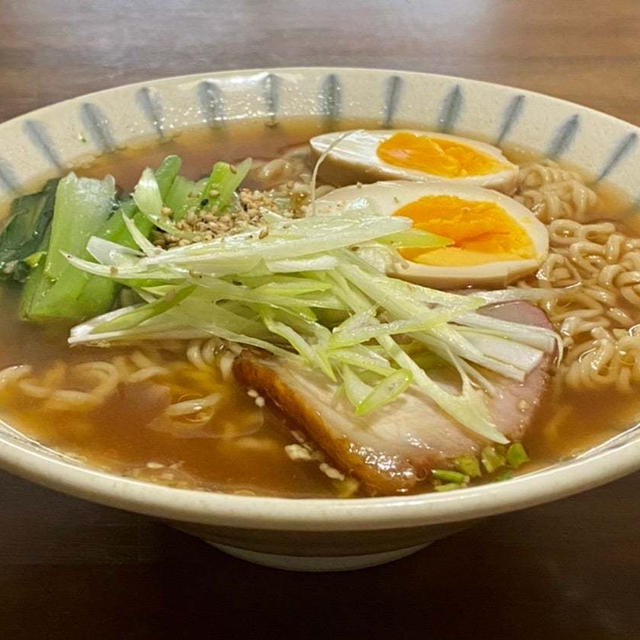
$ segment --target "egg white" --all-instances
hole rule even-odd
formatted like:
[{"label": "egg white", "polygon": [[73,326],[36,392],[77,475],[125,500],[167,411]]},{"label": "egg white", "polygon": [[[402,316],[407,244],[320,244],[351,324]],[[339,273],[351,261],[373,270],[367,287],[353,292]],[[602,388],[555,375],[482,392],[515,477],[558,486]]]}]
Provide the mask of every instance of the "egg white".
[{"label": "egg white", "polygon": [[[359,181],[369,183],[378,180],[404,180],[438,182],[484,186],[499,190],[506,193],[511,193],[515,190],[518,172],[518,166],[510,162],[497,147],[484,143],[461,137],[441,133],[404,129],[402,130],[354,130],[334,147],[330,150],[323,163],[321,171],[333,184],[342,184]],[[417,170],[398,167],[385,162],[376,154],[379,144],[399,132],[413,133],[418,136],[426,136],[458,142],[494,158],[503,165],[497,172],[481,175],[448,178]],[[310,146],[314,156],[319,157],[346,132],[333,132],[314,137],[310,141]]]},{"label": "egg white", "polygon": [[403,279],[439,289],[454,289],[468,287],[502,287],[536,270],[547,256],[549,242],[547,229],[530,210],[511,198],[496,191],[468,185],[455,185],[444,183],[423,183],[407,181],[384,181],[371,184],[357,185],[336,189],[317,201],[317,209],[321,214],[323,210],[338,210],[357,199],[365,199],[382,215],[392,215],[402,207],[425,196],[454,196],[465,200],[495,203],[521,227],[530,238],[534,249],[534,255],[531,259],[501,260],[478,265],[444,266],[425,265],[401,258],[388,267],[388,273]]}]

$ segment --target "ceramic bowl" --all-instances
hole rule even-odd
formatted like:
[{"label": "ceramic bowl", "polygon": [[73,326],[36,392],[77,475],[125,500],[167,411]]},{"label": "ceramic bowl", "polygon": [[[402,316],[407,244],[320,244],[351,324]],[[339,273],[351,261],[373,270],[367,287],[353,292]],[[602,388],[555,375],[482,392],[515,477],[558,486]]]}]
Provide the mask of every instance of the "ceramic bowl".
[{"label": "ceramic bowl", "polygon": [[[314,117],[338,124],[341,119],[375,121],[382,127],[411,123],[425,129],[473,135],[498,145],[523,146],[581,167],[598,181],[606,179],[634,198],[640,190],[640,156],[637,127],[590,109],[524,90],[453,77],[396,71],[338,68],[293,68],[213,73],[163,79],[98,92],[40,109],[0,125],[0,201],[94,156],[110,152],[144,138],[166,139],[181,130],[197,126],[224,127],[232,121],[261,119],[268,127],[291,117]],[[441,494],[343,500],[293,499],[244,496],[178,489],[149,484],[87,468],[47,449],[8,426],[0,426],[0,467],[54,489],[104,504],[153,516],[201,537],[232,554],[264,565],[301,570],[331,570],[364,567],[402,557],[483,517],[551,501],[599,485],[640,468],[640,431],[633,429],[585,455],[510,481]]]}]

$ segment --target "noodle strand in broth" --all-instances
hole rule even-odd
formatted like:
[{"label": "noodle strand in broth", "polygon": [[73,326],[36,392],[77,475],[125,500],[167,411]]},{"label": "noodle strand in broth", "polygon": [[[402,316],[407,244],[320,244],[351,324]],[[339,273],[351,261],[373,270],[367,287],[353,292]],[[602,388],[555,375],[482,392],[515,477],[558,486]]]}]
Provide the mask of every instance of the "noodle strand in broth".
[{"label": "noodle strand in broth", "polygon": [[516,197],[532,209],[549,227],[550,250],[548,256],[534,278],[519,284],[524,287],[555,288],[558,294],[540,303],[563,337],[566,353],[558,375],[571,389],[578,390],[614,388],[622,392],[630,392],[634,384],[640,383],[639,341],[634,328],[640,320],[640,239],[627,236],[612,222],[589,222],[589,214],[597,202],[597,196],[578,173],[561,168],[553,161],[524,165],[520,172]]}]

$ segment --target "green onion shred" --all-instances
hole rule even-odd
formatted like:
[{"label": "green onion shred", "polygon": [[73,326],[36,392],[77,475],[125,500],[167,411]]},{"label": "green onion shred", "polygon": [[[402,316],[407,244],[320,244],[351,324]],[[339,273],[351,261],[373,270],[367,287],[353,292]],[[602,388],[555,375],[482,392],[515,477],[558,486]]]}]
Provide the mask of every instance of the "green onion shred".
[{"label": "green onion shred", "polygon": [[506,459],[508,466],[514,469],[519,468],[523,464],[529,461],[529,458],[522,444],[520,443],[514,443],[509,446],[506,455]]}]

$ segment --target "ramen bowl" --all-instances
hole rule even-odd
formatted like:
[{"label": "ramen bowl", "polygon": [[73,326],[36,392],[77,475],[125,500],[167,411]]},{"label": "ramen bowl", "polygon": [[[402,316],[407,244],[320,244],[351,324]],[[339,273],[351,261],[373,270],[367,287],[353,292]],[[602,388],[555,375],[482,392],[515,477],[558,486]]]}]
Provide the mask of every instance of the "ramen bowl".
[{"label": "ramen bowl", "polygon": [[[536,150],[544,155],[580,167],[597,182],[605,180],[625,193],[631,202],[640,190],[640,156],[637,127],[590,109],[528,91],[458,78],[409,72],[342,68],[294,68],[202,74],[157,80],[103,91],[40,109],[0,125],[0,202],[90,159],[148,139],[166,140],[184,130],[199,127],[223,129],[232,123],[261,121],[268,128],[293,118],[316,118],[328,126],[339,127],[341,122],[367,121],[388,129],[400,122],[445,133],[469,135],[497,145]],[[148,515],[200,537],[228,553],[253,562],[279,568],[314,571],[354,569],[383,563],[409,554],[486,516],[541,504],[583,491],[640,469],[640,430],[633,427],[580,455],[502,483],[493,483],[452,492],[386,497],[342,499],[298,499],[241,495],[174,488],[140,481],[91,468],[61,452],[53,451],[21,433],[15,425],[0,424],[0,467],[53,489],[95,502]]]}]

